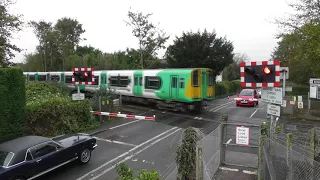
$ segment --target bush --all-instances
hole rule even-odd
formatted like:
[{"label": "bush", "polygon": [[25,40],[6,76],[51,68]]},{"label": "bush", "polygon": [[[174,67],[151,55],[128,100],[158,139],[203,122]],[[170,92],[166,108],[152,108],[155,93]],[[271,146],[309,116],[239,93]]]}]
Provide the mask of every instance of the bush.
[{"label": "bush", "polygon": [[140,170],[140,172],[135,179],[133,175],[133,170],[129,168],[126,164],[122,163],[121,163],[116,167],[118,176],[116,179],[117,180],[160,180],[160,177],[158,172],[153,170],[149,172],[145,170],[144,169]]},{"label": "bush", "polygon": [[98,122],[94,120],[94,117],[91,112],[92,109],[88,100],[80,101],[73,101],[69,95],[68,97],[68,91],[60,87],[56,84],[44,82],[32,82],[31,84],[27,83],[27,93],[28,100],[26,117],[28,125],[28,134],[38,135],[45,136],[55,136],[61,134],[65,134],[74,133],[80,131],[88,130],[94,128],[98,126]]},{"label": "bush", "polygon": [[240,84],[240,80],[235,80],[231,81],[225,81],[216,83],[216,87],[215,85],[216,90],[215,90],[217,98],[218,97],[220,97],[232,95],[237,93],[240,92],[241,88]]},{"label": "bush", "polygon": [[0,131],[0,142],[1,142],[16,138],[24,135],[26,131],[25,115],[26,109],[25,83],[25,76],[20,68],[0,68],[0,122],[1,126]]}]

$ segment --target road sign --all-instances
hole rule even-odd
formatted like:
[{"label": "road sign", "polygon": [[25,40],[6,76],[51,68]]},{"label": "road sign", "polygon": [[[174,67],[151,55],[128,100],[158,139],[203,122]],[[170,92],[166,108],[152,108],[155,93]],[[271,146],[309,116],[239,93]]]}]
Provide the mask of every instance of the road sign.
[{"label": "road sign", "polygon": [[315,99],[320,99],[320,78],[310,78],[310,91],[309,89],[310,93],[309,93],[310,98]]},{"label": "road sign", "polygon": [[283,100],[282,107],[286,107],[287,101],[285,100]]},{"label": "road sign", "polygon": [[85,98],[85,94],[83,93],[75,93],[77,94],[72,94],[72,99],[75,100],[84,100]]},{"label": "road sign", "polygon": [[299,109],[303,109],[303,102],[302,101],[298,101],[298,107]]},{"label": "road sign", "polygon": [[244,87],[279,87],[280,85],[280,63],[277,59],[272,61],[252,61],[244,62],[240,63],[240,70],[241,86]]},{"label": "road sign", "polygon": [[261,99],[266,102],[275,104],[282,105],[283,99],[282,88],[271,88],[267,87],[269,88],[262,88],[261,95]]},{"label": "road sign", "polygon": [[286,86],[285,89],[286,92],[292,92],[292,86]]},{"label": "road sign", "polygon": [[280,79],[283,79],[284,72],[282,71],[286,71],[285,74],[285,79],[289,79],[289,68],[287,67],[280,67]]},{"label": "road sign", "polygon": [[280,108],[281,110],[280,106],[275,105],[271,104],[268,104],[267,109],[267,113],[271,115],[274,115],[279,117],[280,115]]},{"label": "road sign", "polygon": [[243,145],[248,146],[249,144],[250,139],[250,135],[249,128],[248,127],[238,126],[236,128],[236,144],[241,145]]}]

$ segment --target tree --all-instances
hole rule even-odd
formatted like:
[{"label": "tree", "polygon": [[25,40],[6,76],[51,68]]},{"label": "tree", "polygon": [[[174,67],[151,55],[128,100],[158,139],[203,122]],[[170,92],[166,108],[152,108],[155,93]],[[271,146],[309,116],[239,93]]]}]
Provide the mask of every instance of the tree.
[{"label": "tree", "polygon": [[6,67],[11,65],[10,58],[11,60],[14,56],[15,58],[14,52],[20,52],[23,50],[11,43],[11,39],[13,38],[13,34],[15,34],[21,31],[21,26],[22,28],[23,23],[21,19],[22,15],[14,15],[9,13],[8,10],[9,6],[13,5],[15,3],[11,0],[1,0],[0,3],[0,35],[1,33],[0,40],[0,67]]},{"label": "tree", "polygon": [[[320,4],[318,0],[299,0],[298,3],[289,3],[287,4],[297,12],[294,14],[290,14],[288,18],[279,18],[275,20],[275,23],[285,30],[285,32],[289,33],[298,29],[307,23],[311,23],[320,19]],[[284,34],[280,34],[281,37]]]},{"label": "tree", "polygon": [[222,79],[226,81],[229,81],[236,80],[240,79],[240,63],[249,60],[249,57],[244,53],[238,53],[234,55],[233,62],[226,67],[225,68],[222,73]]},{"label": "tree", "polygon": [[199,137],[197,132],[193,127],[189,127],[184,131],[183,135],[182,144],[178,146],[176,154],[177,154],[175,160],[177,164],[178,168],[178,175],[179,179],[186,180],[191,180],[195,179],[196,175],[196,153],[197,143],[200,138]]},{"label": "tree", "polygon": [[205,29],[203,33],[199,31],[196,33],[191,32],[183,33],[181,37],[175,37],[174,44],[169,46],[167,50],[166,55],[167,61],[170,68],[192,68],[197,67],[210,68],[214,70],[214,74],[215,76],[221,73],[222,70],[228,65],[232,63],[234,55],[232,50],[234,49],[233,44],[225,38],[217,37],[215,31],[210,33]]},{"label": "tree", "polygon": [[140,58],[141,68],[144,68],[144,56],[151,56],[149,55],[155,56],[157,55],[156,51],[165,48],[164,44],[169,38],[163,30],[158,28],[158,26],[157,26],[152,23],[151,23],[149,19],[152,14],[153,13],[149,14],[151,13],[145,15],[140,12],[135,12],[131,11],[131,7],[128,13],[129,21],[125,21],[126,25],[131,27],[133,35],[138,38],[139,44],[139,48]]}]

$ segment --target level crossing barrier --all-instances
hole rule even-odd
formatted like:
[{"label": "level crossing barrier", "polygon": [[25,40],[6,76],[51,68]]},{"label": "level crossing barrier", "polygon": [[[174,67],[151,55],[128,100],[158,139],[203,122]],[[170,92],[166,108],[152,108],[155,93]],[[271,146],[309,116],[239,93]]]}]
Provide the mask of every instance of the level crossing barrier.
[{"label": "level crossing barrier", "polygon": [[123,114],[119,113],[121,112],[117,113],[106,112],[94,111],[90,111],[92,114],[104,116],[117,117],[127,118],[134,119],[148,120],[155,121],[155,115],[151,116],[141,116],[137,115]]}]

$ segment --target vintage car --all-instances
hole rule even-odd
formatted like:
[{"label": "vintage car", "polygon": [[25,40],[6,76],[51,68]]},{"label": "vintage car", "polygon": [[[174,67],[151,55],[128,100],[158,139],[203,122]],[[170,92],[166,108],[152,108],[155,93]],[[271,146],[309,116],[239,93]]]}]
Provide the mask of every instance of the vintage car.
[{"label": "vintage car", "polygon": [[5,142],[0,145],[0,180],[19,180],[34,179],[55,169],[75,160],[77,160],[83,164],[88,163],[91,158],[91,152],[97,147],[96,140],[90,136],[84,135],[77,134],[73,135],[64,135],[53,138],[50,138],[38,136],[26,136]]}]

